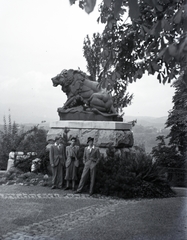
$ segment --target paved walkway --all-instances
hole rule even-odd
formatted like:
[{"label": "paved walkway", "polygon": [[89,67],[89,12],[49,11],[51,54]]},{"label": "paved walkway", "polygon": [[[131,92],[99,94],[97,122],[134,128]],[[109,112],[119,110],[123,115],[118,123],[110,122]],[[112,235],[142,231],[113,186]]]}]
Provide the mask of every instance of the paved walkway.
[{"label": "paved walkway", "polygon": [[35,186],[31,187],[21,186],[13,185],[15,186],[0,186],[0,227],[0,239],[5,240],[23,239],[54,240],[85,240],[83,239],[92,240],[126,240],[187,240],[187,226],[186,189],[177,189],[178,197],[165,199],[124,200],[98,196],[90,197],[86,194],[80,194],[76,195],[62,190],[52,190],[48,188]]}]

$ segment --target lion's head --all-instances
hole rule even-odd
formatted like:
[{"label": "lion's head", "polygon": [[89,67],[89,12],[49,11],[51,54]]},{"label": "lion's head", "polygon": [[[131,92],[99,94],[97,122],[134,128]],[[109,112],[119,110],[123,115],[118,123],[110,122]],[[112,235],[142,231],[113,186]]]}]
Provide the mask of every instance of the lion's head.
[{"label": "lion's head", "polygon": [[62,91],[66,93],[67,94],[71,91],[71,87],[70,86],[72,85],[73,81],[74,83],[81,80],[81,81],[84,80],[86,75],[83,72],[75,70],[70,69],[68,70],[62,70],[60,74],[59,74],[55,77],[51,79],[53,83],[53,86],[56,87],[59,85],[63,86],[62,87]]},{"label": "lion's head", "polygon": [[53,86],[56,87],[59,85],[63,86],[61,87],[65,86],[70,85],[73,81],[74,70],[70,69],[71,70],[64,70],[66,69],[62,70],[60,74],[59,74],[53,78],[51,79],[53,83]]}]

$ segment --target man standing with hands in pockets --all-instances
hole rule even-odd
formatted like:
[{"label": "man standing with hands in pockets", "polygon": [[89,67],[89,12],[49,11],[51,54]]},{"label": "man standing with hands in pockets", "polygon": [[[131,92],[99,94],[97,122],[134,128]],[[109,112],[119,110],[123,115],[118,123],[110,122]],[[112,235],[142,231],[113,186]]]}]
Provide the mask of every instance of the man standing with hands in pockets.
[{"label": "man standing with hands in pockets", "polygon": [[60,142],[62,142],[62,138],[61,137],[57,137],[56,136],[54,145],[51,146],[49,155],[51,167],[52,169],[52,189],[59,188],[61,189],[63,185],[63,170],[65,162],[65,156],[64,145]]},{"label": "man standing with hands in pockets", "polygon": [[89,136],[87,141],[88,147],[85,147],[84,151],[83,158],[84,167],[79,185],[77,190],[76,193],[81,193],[82,190],[86,182],[88,176],[90,171],[90,188],[89,193],[90,197],[93,193],[93,190],[95,181],[96,171],[96,166],[99,161],[100,157],[100,152],[98,147],[94,146],[93,141],[94,143],[94,138],[90,137]]}]

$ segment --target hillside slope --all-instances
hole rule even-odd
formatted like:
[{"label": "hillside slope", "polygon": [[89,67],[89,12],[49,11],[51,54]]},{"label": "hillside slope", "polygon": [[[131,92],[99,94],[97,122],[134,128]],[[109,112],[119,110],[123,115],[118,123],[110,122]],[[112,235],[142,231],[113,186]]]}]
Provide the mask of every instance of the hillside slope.
[{"label": "hillside slope", "polygon": [[155,118],[157,117],[143,116],[126,116],[125,114],[124,119],[124,121],[127,122],[135,120],[137,120],[137,124],[140,125],[144,126],[145,127],[154,127],[158,129],[162,129],[165,128],[165,123],[168,117],[166,116]]}]

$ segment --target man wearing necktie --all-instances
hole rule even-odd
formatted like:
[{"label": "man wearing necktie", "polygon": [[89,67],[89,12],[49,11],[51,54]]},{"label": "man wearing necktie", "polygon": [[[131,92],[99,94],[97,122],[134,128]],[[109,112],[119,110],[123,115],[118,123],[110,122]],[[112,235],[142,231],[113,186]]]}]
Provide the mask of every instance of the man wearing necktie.
[{"label": "man wearing necktie", "polygon": [[70,181],[72,181],[72,189],[74,192],[75,188],[75,182],[77,179],[77,169],[79,165],[78,152],[79,154],[79,146],[77,146],[75,145],[76,141],[76,139],[77,138],[73,137],[71,139],[71,145],[66,147],[66,166],[66,174],[65,178],[66,182],[66,186],[65,190],[68,190],[70,186]]},{"label": "man wearing necktie", "polygon": [[94,138],[90,137],[89,136],[87,141],[88,147],[85,147],[84,151],[83,158],[84,167],[80,182],[76,193],[81,193],[82,190],[86,182],[88,176],[90,171],[90,188],[89,193],[90,197],[93,193],[93,190],[95,181],[96,171],[96,166],[99,161],[100,157],[100,152],[98,147],[97,147],[93,144],[94,140]]},{"label": "man wearing necktie", "polygon": [[57,137],[56,136],[54,145],[51,146],[49,154],[50,162],[52,170],[52,189],[58,188],[62,188],[63,184],[63,169],[65,162],[65,156],[64,147],[62,143],[62,138],[61,137]]}]

